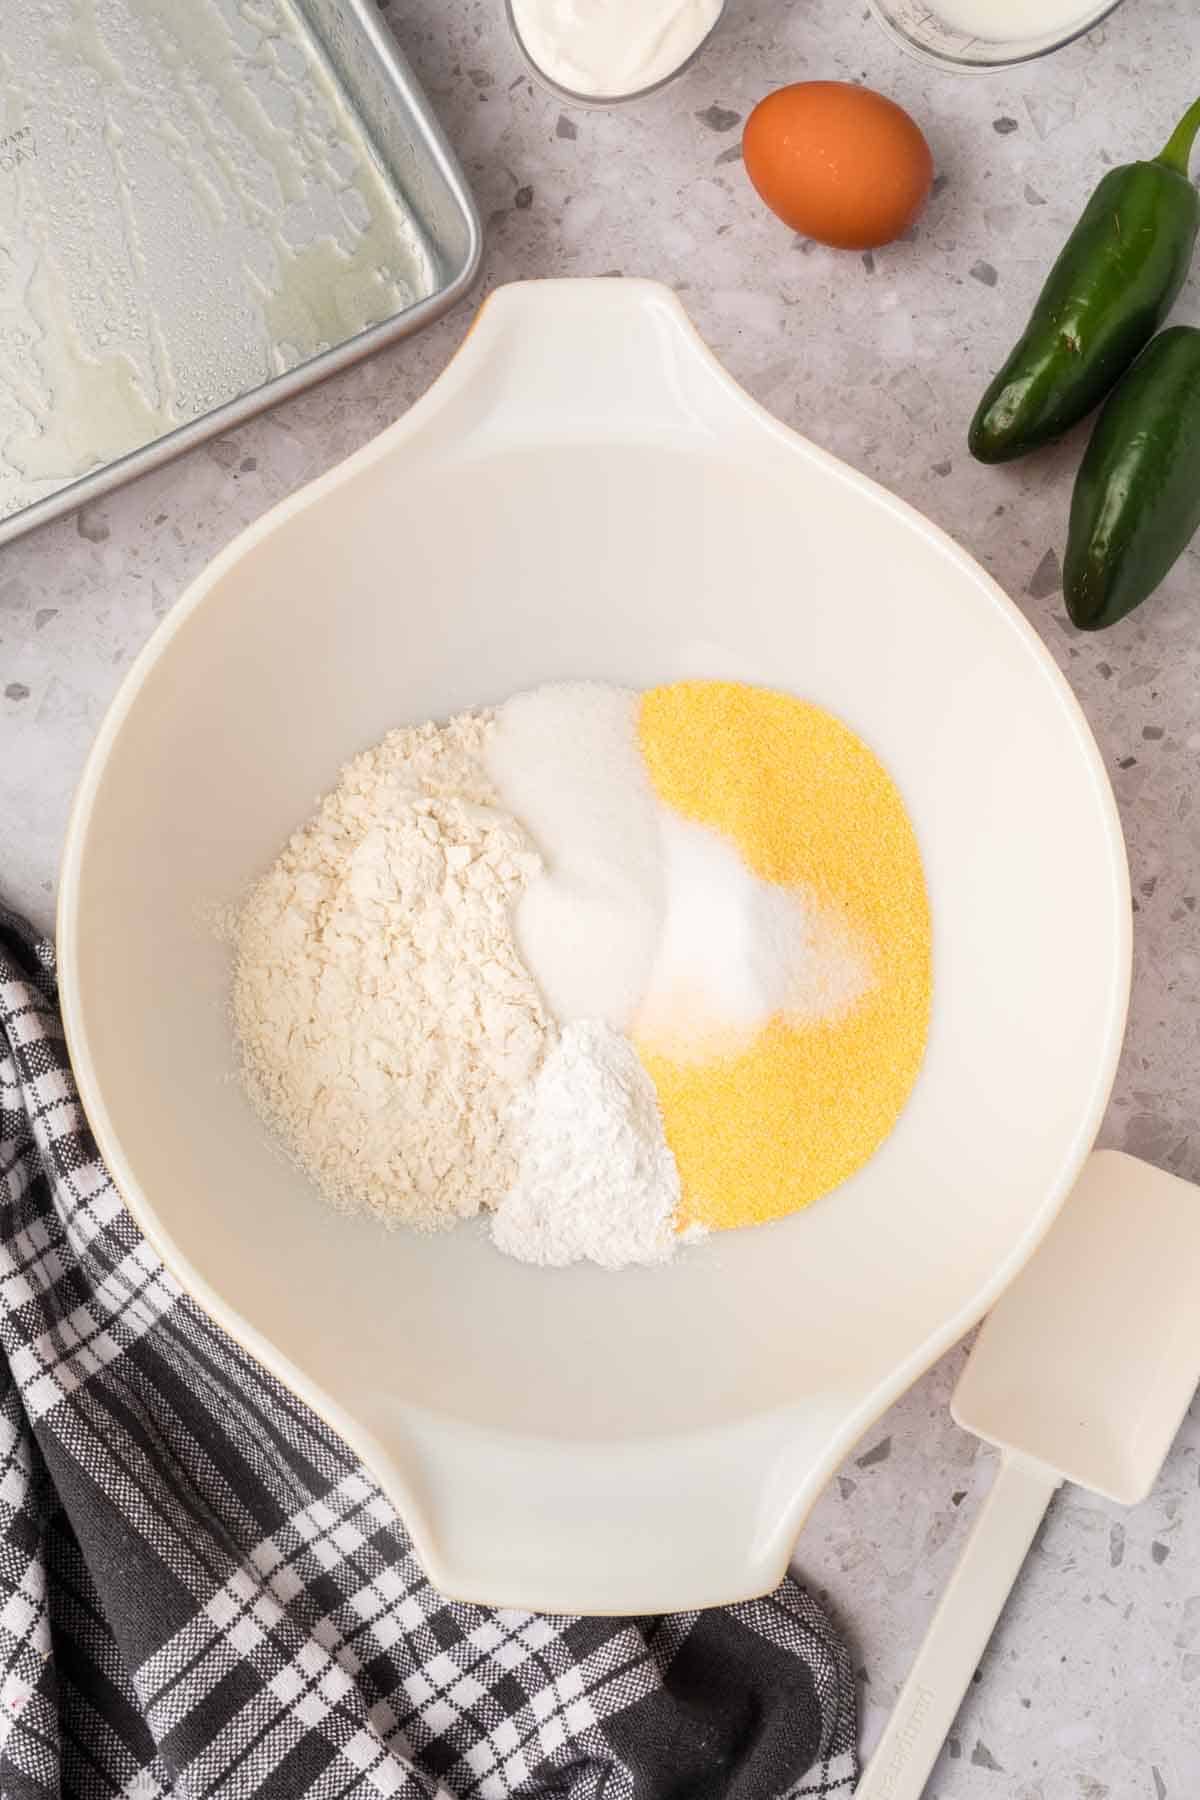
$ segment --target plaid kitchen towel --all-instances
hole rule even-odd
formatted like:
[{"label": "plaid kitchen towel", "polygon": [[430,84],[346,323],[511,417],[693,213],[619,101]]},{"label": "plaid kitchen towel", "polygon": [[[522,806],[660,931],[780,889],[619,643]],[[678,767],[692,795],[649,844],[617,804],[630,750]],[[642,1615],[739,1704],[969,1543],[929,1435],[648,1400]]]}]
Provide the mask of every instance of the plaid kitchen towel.
[{"label": "plaid kitchen towel", "polygon": [[399,1518],[338,1438],[207,1319],[176,1285],[133,1224],[97,1155],[73,1085],[56,1005],[53,948],[0,908],[0,1797],[4,1800],[156,1800],[160,1796],[279,1800],[383,1796],[428,1800],[527,1796],[534,1800],[778,1800],[850,1794],[856,1779],[854,1686],[847,1654],[817,1605],[789,1580],[770,1598],[717,1611],[632,1621],[495,1612],[445,1601],[425,1580]]}]

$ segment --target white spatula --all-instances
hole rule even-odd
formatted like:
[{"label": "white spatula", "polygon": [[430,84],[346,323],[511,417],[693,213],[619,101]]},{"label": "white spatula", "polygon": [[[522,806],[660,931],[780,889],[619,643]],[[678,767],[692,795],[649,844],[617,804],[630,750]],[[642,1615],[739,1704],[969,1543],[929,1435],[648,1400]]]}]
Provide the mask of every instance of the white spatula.
[{"label": "white spatula", "polygon": [[999,1471],[857,1794],[857,1800],[917,1800],[1054,1492],[1064,1478],[1129,1506],[1147,1497],[1200,1379],[1200,1189],[1122,1153],[1096,1152],[1044,1243],[989,1316],[956,1389],[951,1408],[957,1423],[1004,1451]]}]

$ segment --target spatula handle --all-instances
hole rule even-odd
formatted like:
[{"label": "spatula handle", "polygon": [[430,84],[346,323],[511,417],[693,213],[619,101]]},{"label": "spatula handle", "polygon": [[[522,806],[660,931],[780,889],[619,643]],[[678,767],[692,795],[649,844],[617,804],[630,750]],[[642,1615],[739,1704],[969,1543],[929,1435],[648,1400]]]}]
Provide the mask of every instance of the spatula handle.
[{"label": "spatula handle", "polygon": [[919,1800],[930,1772],[1060,1479],[1050,1468],[1028,1458],[1006,1453],[987,1499],[966,1544],[870,1764],[856,1791],[856,1800]]}]

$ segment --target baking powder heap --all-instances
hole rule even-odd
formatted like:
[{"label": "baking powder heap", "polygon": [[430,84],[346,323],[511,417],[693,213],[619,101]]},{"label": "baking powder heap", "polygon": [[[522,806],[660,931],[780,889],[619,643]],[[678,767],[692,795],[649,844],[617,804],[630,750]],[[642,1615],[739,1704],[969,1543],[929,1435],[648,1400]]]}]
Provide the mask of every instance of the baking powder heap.
[{"label": "baking powder heap", "polygon": [[531,1089],[517,1099],[515,1113],[520,1130],[517,1180],[498,1208],[491,1231],[498,1248],[524,1261],[561,1266],[585,1259],[610,1269],[671,1260],[679,1244],[674,1221],[680,1202],[679,1171],[665,1138],[654,1087],[629,1040],[598,1019],[567,1023]]},{"label": "baking powder heap", "polygon": [[500,808],[482,761],[492,715],[481,713],[394,732],[345,767],[337,785],[251,893],[239,919],[233,999],[247,1088],[258,1109],[331,1202],[345,1211],[369,1210],[388,1222],[436,1229],[498,1203],[517,1177],[511,1103],[532,1081],[557,1033],[512,940],[511,910],[540,863],[516,821]]}]

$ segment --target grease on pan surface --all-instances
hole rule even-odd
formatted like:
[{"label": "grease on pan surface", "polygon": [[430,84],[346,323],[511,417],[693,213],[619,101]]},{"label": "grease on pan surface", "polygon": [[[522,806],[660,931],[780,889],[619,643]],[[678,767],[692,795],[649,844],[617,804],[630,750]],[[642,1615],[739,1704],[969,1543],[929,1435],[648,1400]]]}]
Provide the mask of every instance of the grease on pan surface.
[{"label": "grease on pan surface", "polygon": [[394,193],[307,30],[286,0],[31,0],[6,8],[0,123],[0,303],[0,521],[414,304],[434,291],[438,275],[420,229]]}]

